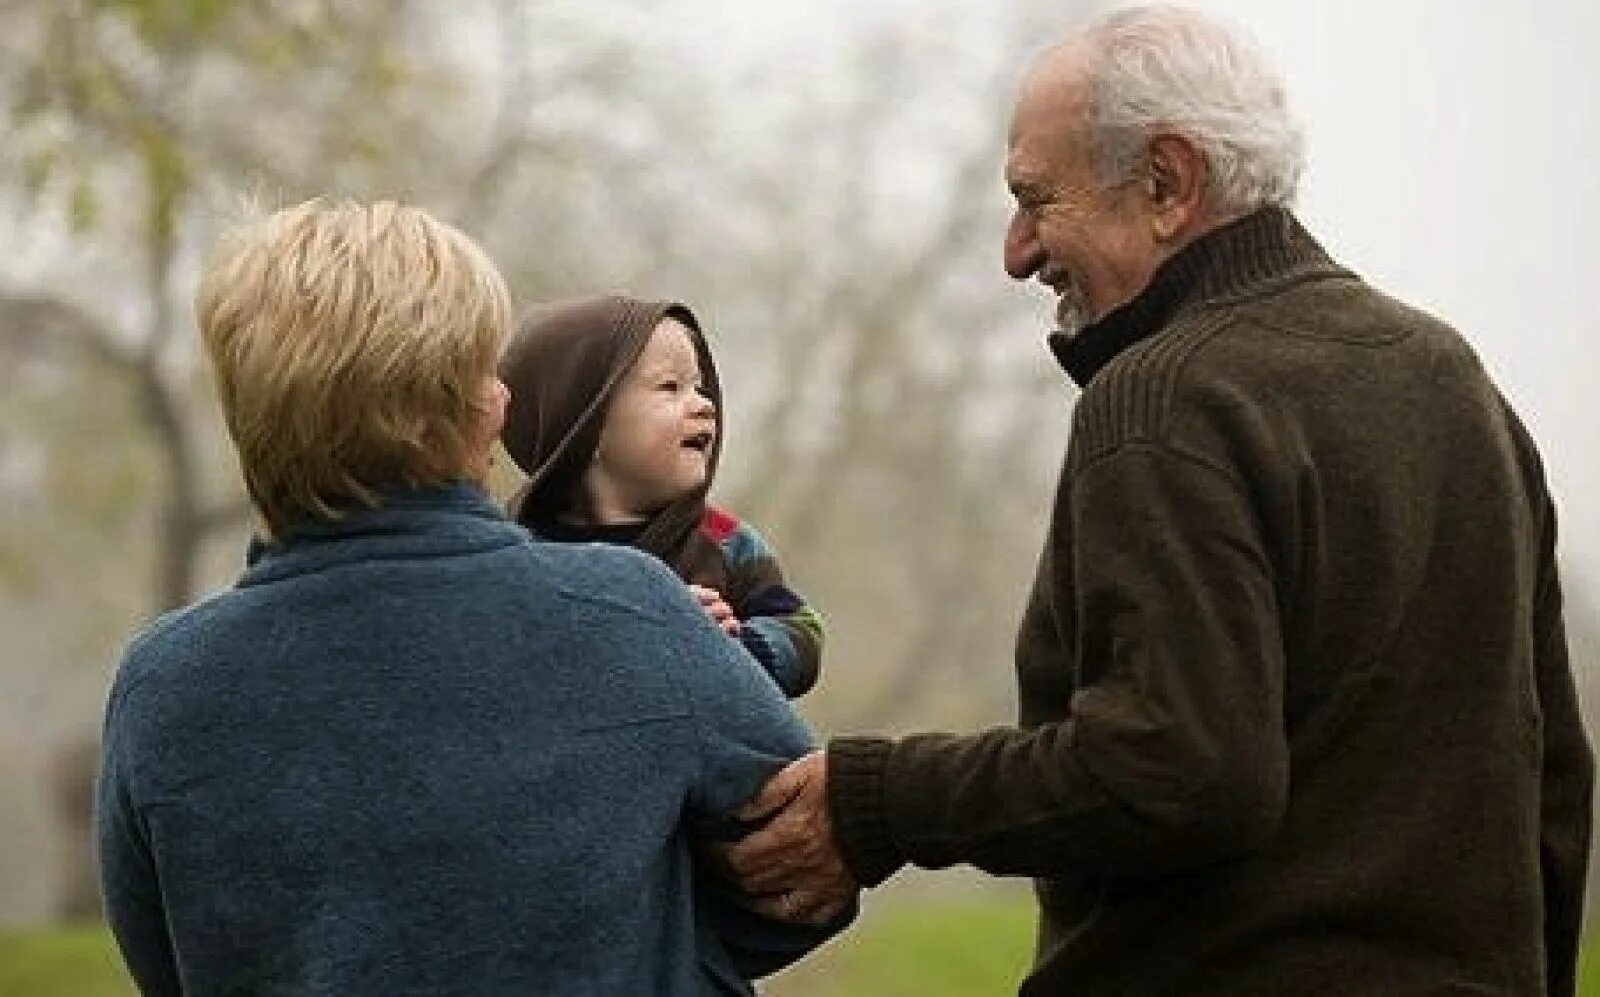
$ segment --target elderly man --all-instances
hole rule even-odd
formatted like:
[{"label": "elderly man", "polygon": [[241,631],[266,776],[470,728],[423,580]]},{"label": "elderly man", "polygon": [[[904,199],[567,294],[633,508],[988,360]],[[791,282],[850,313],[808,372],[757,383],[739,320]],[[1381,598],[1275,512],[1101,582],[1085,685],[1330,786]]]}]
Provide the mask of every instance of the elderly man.
[{"label": "elderly man", "polygon": [[1571,994],[1589,836],[1592,769],[1565,650],[1551,502],[1535,446],[1470,349],[1450,327],[1375,290],[1331,259],[1288,210],[1301,167],[1301,142],[1275,73],[1247,43],[1213,20],[1181,9],[1149,8],[1110,14],[1047,53],[1024,80],[1012,120],[1006,174],[1017,204],[1004,244],[1008,274],[1042,281],[1060,296],[1053,352],[1082,390],[1037,580],[1017,640],[1021,725],[980,734],[840,739],[782,771],[746,811],[771,823],[728,855],[737,875],[774,910],[802,920],[828,914],[856,883],[876,885],[907,863],[1034,877],[1041,914],[1036,961],[1022,994],[1245,995]]}]

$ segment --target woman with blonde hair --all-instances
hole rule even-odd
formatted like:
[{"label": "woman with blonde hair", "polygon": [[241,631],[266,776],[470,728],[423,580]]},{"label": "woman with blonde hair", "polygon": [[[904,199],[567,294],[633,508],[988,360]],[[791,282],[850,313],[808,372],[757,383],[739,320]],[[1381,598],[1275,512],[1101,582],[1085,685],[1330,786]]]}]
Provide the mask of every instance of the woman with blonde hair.
[{"label": "woman with blonde hair", "polygon": [[95,820],[108,917],[133,976],[145,994],[748,993],[745,977],[773,970],[821,940],[818,930],[783,928],[746,913],[723,890],[696,887],[694,838],[732,833],[727,816],[777,767],[808,750],[809,736],[778,690],[716,630],[665,567],[635,550],[544,545],[504,518],[482,489],[507,399],[495,372],[511,309],[497,269],[466,236],[413,207],[309,202],[242,225],[223,239],[200,281],[196,313],[244,480],[265,529],[236,585],[153,623],[126,648],[108,702]]}]

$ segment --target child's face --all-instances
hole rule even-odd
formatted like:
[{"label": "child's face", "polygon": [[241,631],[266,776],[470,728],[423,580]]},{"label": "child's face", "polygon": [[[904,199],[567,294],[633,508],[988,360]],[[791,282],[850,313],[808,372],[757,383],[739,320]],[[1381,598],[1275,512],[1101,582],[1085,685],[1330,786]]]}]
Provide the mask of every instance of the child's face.
[{"label": "child's face", "polygon": [[697,354],[687,328],[670,318],[657,325],[641,356],[619,385],[609,407],[596,455],[586,474],[584,484],[592,504],[603,517],[645,517],[705,484],[717,429],[715,405],[704,394]]}]

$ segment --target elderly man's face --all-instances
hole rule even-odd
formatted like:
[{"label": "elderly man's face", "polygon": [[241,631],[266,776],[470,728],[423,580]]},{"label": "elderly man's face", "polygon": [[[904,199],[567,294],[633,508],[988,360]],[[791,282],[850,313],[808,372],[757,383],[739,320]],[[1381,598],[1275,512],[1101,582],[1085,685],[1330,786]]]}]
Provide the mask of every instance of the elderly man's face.
[{"label": "elderly man's face", "polygon": [[1138,183],[1108,184],[1097,168],[1087,138],[1085,89],[1077,83],[1069,54],[1058,53],[1047,59],[1024,85],[1012,120],[1005,177],[1017,203],[1005,239],[1004,260],[1006,271],[1018,281],[1035,277],[1059,295],[1057,317],[1061,329],[1070,335],[1133,297],[1147,284],[1164,254],[1148,224],[1149,205]]}]

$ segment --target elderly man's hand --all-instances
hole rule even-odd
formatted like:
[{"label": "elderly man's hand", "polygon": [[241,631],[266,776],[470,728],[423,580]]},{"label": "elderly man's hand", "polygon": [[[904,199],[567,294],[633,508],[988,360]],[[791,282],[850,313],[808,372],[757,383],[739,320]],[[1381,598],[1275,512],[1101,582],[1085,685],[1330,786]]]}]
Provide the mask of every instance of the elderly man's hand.
[{"label": "elderly man's hand", "polygon": [[749,906],[761,913],[781,920],[823,924],[850,905],[859,887],[845,866],[834,841],[826,796],[826,753],[819,750],[800,758],[775,775],[740,812],[741,819],[756,821],[772,816],[766,826],[725,849],[726,858],[741,886],[755,899]]}]

